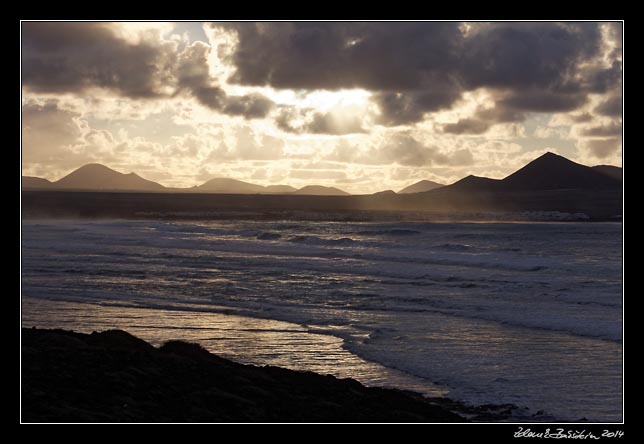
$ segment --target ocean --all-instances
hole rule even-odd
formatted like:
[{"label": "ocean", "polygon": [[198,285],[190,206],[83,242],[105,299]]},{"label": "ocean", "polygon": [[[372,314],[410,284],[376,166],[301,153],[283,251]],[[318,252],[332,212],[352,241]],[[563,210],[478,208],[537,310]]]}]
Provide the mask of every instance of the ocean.
[{"label": "ocean", "polygon": [[87,332],[119,327],[155,344],[171,339],[195,340],[214,353],[252,365],[274,365],[357,379],[367,385],[403,388],[434,396],[446,396],[472,405],[515,403],[524,419],[607,422],[623,420],[622,225],[618,223],[479,223],[264,221],[95,221],[27,220],[22,222],[21,293],[23,327],[61,328]]}]

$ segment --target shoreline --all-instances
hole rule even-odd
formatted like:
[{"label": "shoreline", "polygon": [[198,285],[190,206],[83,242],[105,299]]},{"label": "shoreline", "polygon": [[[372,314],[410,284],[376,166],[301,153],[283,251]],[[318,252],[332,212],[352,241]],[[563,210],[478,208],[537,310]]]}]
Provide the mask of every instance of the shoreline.
[{"label": "shoreline", "polygon": [[[34,328],[46,330],[58,330],[63,326],[74,332],[88,334],[94,331],[123,330],[157,347],[170,340],[177,340],[199,344],[212,354],[242,364],[258,366],[268,365],[298,371],[331,374],[339,379],[351,378],[368,387],[394,388],[431,397],[447,396],[448,389],[439,387],[424,379],[374,361],[369,361],[346,347],[345,338],[336,332],[322,331],[313,331],[308,327],[291,321],[253,314],[231,307],[211,308],[207,312],[168,308],[128,307],[116,304],[112,306],[101,304],[97,306],[88,302],[78,302],[43,300],[23,295],[22,328]],[[89,322],[77,316],[87,310],[98,310]],[[157,323],[162,317],[168,324],[183,325],[179,328]],[[46,313],[57,313],[56,319]],[[103,322],[94,322],[98,317]]]},{"label": "shoreline", "polygon": [[[26,422],[422,422],[426,423],[461,422],[505,422],[513,420],[514,405],[486,405],[471,407],[447,398],[430,398],[410,391],[366,386],[350,378],[339,379],[333,376],[269,366],[244,365],[213,355],[197,344],[180,341],[169,341],[158,348],[122,330],[108,330],[101,333],[84,334],[63,330],[22,328],[22,420]],[[540,422],[552,418],[531,418]]]},{"label": "shoreline", "polygon": [[264,221],[285,220],[401,222],[411,221],[468,222],[480,221],[563,222],[622,222],[621,194],[617,190],[592,193],[575,190],[560,190],[529,193],[504,193],[493,198],[486,192],[477,192],[465,199],[452,200],[443,195],[429,201],[421,194],[397,195],[396,202],[373,195],[325,196],[253,195],[249,194],[149,193],[129,193],[89,191],[45,191],[23,190],[21,194],[22,219],[52,218],[97,219],[111,218],[137,220],[145,219],[164,220],[260,220]]}]

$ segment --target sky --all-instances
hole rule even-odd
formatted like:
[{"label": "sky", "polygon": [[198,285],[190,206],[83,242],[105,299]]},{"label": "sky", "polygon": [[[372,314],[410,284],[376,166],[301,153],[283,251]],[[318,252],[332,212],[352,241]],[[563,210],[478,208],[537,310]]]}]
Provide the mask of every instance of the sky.
[{"label": "sky", "polygon": [[369,193],[390,189],[397,190],[423,179],[448,184],[470,174],[501,179],[548,150],[587,165],[607,164],[622,166],[622,22],[182,22],[22,22],[21,29],[22,129],[22,174],[56,180],[87,163],[100,163],[124,173],[132,172],[167,186],[191,187],[220,176],[266,185],[286,184],[298,187],[310,184],[335,186],[352,193]]}]

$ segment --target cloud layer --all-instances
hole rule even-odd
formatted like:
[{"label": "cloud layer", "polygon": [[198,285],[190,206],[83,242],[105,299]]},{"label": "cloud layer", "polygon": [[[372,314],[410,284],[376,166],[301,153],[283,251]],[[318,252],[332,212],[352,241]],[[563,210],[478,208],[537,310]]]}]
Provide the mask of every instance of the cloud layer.
[{"label": "cloud layer", "polygon": [[[325,89],[360,88],[373,91],[381,113],[380,122],[385,125],[399,125],[421,121],[425,114],[452,107],[465,92],[484,87],[494,92],[498,110],[485,120],[491,123],[508,121],[507,115],[519,116],[526,112],[558,112],[575,110],[585,104],[590,94],[616,93],[620,90],[621,62],[617,59],[597,63],[606,45],[600,23],[483,23],[465,24],[452,22],[430,23],[285,23],[281,22],[261,23],[241,22],[208,25],[235,32],[238,42],[231,56],[235,69],[229,81],[243,85],[268,86],[279,89]],[[480,132],[484,125],[482,119],[477,122],[465,122],[456,127],[447,127],[448,131],[466,130]]]},{"label": "cloud layer", "polygon": [[84,93],[93,88],[101,88],[131,99],[158,99],[171,97],[184,92],[193,96],[202,104],[212,109],[226,114],[243,116],[248,119],[266,117],[272,106],[272,102],[259,94],[240,96],[228,96],[209,74],[208,57],[212,47],[202,42],[197,42],[181,47],[177,40],[163,39],[157,34],[136,42],[129,41],[118,34],[109,23],[95,23],[75,22],[71,23],[25,22],[22,26],[22,84],[35,92],[48,93]]},{"label": "cloud layer", "polygon": [[580,162],[621,164],[622,138],[622,23],[484,22],[311,22],[149,23],[22,22],[23,156],[24,171],[52,178],[90,161],[141,173],[152,179],[179,178],[173,185],[189,186],[216,175],[271,184],[284,181],[303,186],[308,179],[358,192],[397,189],[424,178],[448,183],[469,174],[501,177],[545,151],[555,151]]}]

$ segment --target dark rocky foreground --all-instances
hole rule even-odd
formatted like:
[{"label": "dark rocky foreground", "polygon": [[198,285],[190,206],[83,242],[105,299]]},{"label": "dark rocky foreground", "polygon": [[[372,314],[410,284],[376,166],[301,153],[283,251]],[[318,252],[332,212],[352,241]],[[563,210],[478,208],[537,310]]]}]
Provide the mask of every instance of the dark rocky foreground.
[{"label": "dark rocky foreground", "polygon": [[[451,411],[463,407],[442,398],[428,399],[416,394],[390,389],[368,388],[354,380],[271,367],[258,367],[238,364],[211,354],[197,344],[174,341],[157,348],[123,331],[113,330],[89,335],[60,330],[22,329],[22,422],[466,422],[464,418]],[[491,414],[490,408],[473,409],[482,420]]]}]

